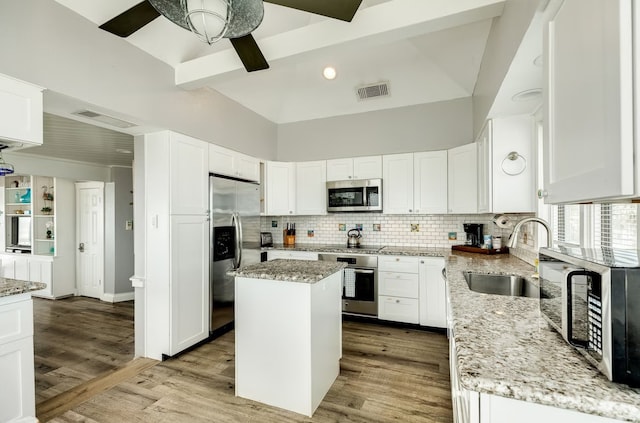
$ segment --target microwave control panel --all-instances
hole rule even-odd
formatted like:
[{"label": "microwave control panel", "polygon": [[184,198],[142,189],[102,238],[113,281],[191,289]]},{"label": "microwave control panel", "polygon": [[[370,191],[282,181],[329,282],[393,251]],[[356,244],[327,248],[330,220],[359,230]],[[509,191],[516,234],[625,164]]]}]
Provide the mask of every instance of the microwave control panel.
[{"label": "microwave control panel", "polygon": [[601,286],[599,282],[589,278],[588,295],[588,345],[590,349],[602,356],[602,309]]}]

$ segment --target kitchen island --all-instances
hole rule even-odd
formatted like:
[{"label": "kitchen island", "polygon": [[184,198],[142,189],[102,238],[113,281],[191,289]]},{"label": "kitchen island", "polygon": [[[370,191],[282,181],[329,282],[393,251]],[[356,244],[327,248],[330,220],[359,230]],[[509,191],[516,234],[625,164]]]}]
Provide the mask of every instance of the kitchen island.
[{"label": "kitchen island", "polygon": [[46,288],[47,284],[0,278],[0,373],[2,380],[0,384],[0,421],[36,422],[35,413],[34,357],[33,348],[33,306],[30,292]]},{"label": "kitchen island", "polygon": [[275,260],[248,266],[230,273],[235,276],[235,301],[236,395],[305,415],[310,417],[316,409],[339,374],[339,363],[342,348],[341,311],[342,271],[345,263],[289,260]]}]

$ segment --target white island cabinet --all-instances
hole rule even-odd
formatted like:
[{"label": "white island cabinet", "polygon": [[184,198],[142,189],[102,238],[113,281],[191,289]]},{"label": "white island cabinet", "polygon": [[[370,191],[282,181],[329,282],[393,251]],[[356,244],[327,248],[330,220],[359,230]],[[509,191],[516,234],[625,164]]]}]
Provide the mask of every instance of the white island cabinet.
[{"label": "white island cabinet", "polygon": [[334,262],[304,262],[296,260],[275,260],[249,266],[235,273],[235,327],[236,369],[235,380],[237,396],[264,403],[311,417],[338,376],[341,353],[341,285],[343,264]]}]

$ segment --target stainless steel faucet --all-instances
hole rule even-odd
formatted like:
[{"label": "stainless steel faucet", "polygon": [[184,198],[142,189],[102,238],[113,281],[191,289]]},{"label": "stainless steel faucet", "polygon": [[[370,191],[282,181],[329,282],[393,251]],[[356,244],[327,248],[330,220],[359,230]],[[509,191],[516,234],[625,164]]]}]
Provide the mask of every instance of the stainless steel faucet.
[{"label": "stainless steel faucet", "polygon": [[547,232],[547,246],[551,248],[553,243],[552,236],[552,232],[548,222],[543,219],[536,217],[528,217],[521,220],[515,225],[514,229],[507,242],[507,246],[510,248],[516,247],[517,243],[518,235],[520,230],[523,225],[529,222],[537,222],[541,224],[545,228]]}]

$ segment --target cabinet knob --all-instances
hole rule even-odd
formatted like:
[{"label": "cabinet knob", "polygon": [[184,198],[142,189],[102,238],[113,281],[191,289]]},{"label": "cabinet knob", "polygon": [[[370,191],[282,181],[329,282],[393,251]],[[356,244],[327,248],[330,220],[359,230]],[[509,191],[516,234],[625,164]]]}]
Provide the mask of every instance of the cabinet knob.
[{"label": "cabinet knob", "polygon": [[352,179],[352,176],[347,177],[350,179]]},{"label": "cabinet knob", "polygon": [[413,212],[412,211],[412,209],[409,209],[409,213]]},{"label": "cabinet knob", "polygon": [[397,262],[401,260],[398,258],[395,259]]},{"label": "cabinet knob", "polygon": [[542,199],[548,196],[548,192],[544,189],[538,189],[537,192],[537,197],[540,199]]},{"label": "cabinet knob", "polygon": [[397,299],[396,298],[395,302],[398,303],[401,301]]}]

